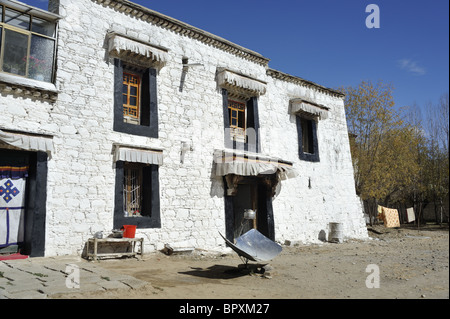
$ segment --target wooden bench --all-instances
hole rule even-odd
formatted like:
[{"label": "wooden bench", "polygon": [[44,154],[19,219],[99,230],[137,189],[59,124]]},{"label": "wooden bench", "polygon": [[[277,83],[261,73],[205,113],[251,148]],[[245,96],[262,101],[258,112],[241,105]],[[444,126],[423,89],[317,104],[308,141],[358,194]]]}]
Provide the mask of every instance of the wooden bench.
[{"label": "wooden bench", "polygon": [[[89,238],[87,242],[86,252],[86,256],[94,260],[98,260],[99,257],[114,257],[131,256],[135,257],[138,253],[141,259],[144,253],[143,238],[101,238],[103,239],[95,238]],[[132,251],[120,252],[98,253],[98,243],[107,243],[113,245],[116,243],[129,243]],[[136,244],[138,241],[140,244],[140,248],[139,252],[136,251]],[[90,246],[93,245],[93,252],[91,252]]]}]

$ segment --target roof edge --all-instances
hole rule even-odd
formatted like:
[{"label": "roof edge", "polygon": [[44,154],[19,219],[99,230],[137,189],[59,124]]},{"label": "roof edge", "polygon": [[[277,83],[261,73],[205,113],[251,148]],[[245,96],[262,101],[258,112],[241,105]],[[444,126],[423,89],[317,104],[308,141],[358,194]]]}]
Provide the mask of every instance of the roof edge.
[{"label": "roof edge", "polygon": [[199,41],[251,61],[267,67],[270,60],[262,55],[256,52],[236,44],[223,38],[168,16],[127,0],[91,0],[104,6],[108,6],[115,9],[147,22],[164,28]]},{"label": "roof edge", "polygon": [[308,80],[279,71],[268,67],[267,71],[267,75],[280,80],[293,83],[299,84],[304,86],[311,87],[323,93],[329,94],[336,97],[343,98],[345,97],[345,94],[336,90],[323,86]]}]

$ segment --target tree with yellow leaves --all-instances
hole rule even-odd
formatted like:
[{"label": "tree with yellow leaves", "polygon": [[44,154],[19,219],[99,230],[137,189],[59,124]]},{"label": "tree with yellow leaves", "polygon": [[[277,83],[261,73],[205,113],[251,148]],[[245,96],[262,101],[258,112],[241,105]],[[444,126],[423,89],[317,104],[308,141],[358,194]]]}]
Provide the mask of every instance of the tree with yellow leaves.
[{"label": "tree with yellow leaves", "polygon": [[349,132],[355,137],[351,139],[351,150],[355,176],[356,190],[358,194],[365,203],[365,207],[369,209],[369,214],[374,216],[377,204],[386,206],[393,201],[398,199],[414,184],[419,170],[417,149],[420,135],[415,128],[402,120],[403,116],[400,111],[395,110],[395,105],[392,95],[393,89],[391,85],[380,82],[374,84],[369,81],[363,81],[357,88],[349,87],[339,89],[346,95],[345,102],[347,120]]}]

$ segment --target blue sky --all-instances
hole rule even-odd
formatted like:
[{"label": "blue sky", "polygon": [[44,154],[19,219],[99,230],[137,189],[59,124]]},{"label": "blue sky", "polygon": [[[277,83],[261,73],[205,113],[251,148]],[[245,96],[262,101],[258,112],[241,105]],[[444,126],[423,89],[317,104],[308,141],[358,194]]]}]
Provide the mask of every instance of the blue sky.
[{"label": "blue sky", "polygon": [[[331,88],[342,86],[357,86],[362,80],[381,81],[392,84],[394,88],[394,99],[398,107],[417,103],[420,107],[429,102],[436,103],[441,95],[449,91],[449,0],[314,0],[239,0],[218,1],[204,0],[134,0],[134,2],[212,33],[259,53],[270,59],[269,67],[306,79]],[[380,11],[380,28],[366,28],[366,17],[371,14],[365,12],[368,4],[377,4]],[[47,0],[22,0],[23,2],[47,9]]]}]

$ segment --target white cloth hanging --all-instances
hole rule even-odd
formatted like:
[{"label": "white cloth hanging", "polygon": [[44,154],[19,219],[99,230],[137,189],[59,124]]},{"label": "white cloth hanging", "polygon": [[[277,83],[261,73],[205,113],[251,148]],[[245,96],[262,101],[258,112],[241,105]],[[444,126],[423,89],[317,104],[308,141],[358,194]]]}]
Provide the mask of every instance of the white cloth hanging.
[{"label": "white cloth hanging", "polygon": [[24,224],[26,179],[24,178],[14,179],[8,178],[0,179],[0,247],[5,247],[22,243],[24,239]]}]

